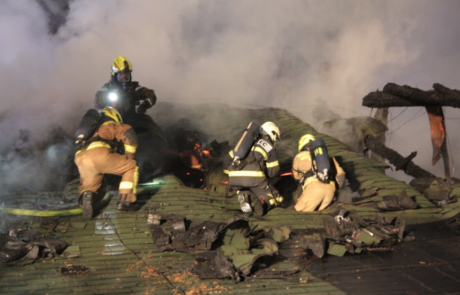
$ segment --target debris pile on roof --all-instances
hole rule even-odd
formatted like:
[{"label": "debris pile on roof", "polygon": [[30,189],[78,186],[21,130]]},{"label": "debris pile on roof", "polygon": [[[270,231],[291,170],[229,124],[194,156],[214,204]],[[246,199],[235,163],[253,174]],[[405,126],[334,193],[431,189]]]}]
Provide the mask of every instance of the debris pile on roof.
[{"label": "debris pile on roof", "polygon": [[423,193],[427,198],[435,204],[439,206],[444,206],[444,205],[457,202],[460,195],[460,185],[451,186],[447,184],[443,181],[442,182],[435,180],[431,183],[430,187],[424,190]]},{"label": "debris pile on roof", "polygon": [[456,203],[460,194],[460,183],[458,179],[454,178],[450,179],[450,183],[446,179],[438,178],[419,178],[411,181],[410,185],[420,192],[428,199],[437,206],[441,207],[452,203]]},{"label": "debris pile on roof", "polygon": [[328,249],[326,253],[337,256],[342,256],[347,252],[352,254],[359,253],[363,251],[385,251],[389,250],[398,242],[402,241],[405,227],[405,220],[398,217],[394,217],[384,216],[378,213],[372,218],[362,218],[353,211],[347,211],[342,208],[337,216],[324,217],[323,221],[326,232],[326,240],[328,244]]},{"label": "debris pile on roof", "polygon": [[380,121],[368,116],[363,116],[359,117],[354,117],[346,119],[336,119],[324,122],[321,131],[331,136],[340,140],[355,152],[361,154],[366,148],[365,143],[365,139],[367,136],[371,136],[375,138],[387,131],[387,127]]},{"label": "debris pile on roof", "polygon": [[[249,223],[246,217],[235,217],[225,222],[215,222],[210,220],[193,222],[181,216],[175,215],[168,215],[150,214],[149,219],[152,238],[162,251],[176,251],[196,254],[192,270],[202,279],[232,278],[237,282],[252,275],[268,266],[278,253],[279,244],[289,239],[291,230],[288,226],[268,227],[255,231],[249,227]],[[165,218],[171,226],[164,231],[160,224]],[[287,274],[283,272],[275,275],[282,276]],[[298,272],[294,270],[289,273]]]},{"label": "debris pile on roof", "polygon": [[41,234],[30,228],[25,229],[11,230],[9,234],[0,234],[0,261],[4,263],[22,265],[32,264],[36,261],[52,258],[56,255],[62,253],[67,248],[68,244],[64,241],[58,238]]},{"label": "debris pile on roof", "polygon": [[391,195],[387,195],[382,197],[382,201],[376,203],[376,207],[381,211],[393,211],[411,209],[415,209],[419,206],[418,205],[413,199],[408,196],[405,190],[403,190],[397,195],[395,194]]}]

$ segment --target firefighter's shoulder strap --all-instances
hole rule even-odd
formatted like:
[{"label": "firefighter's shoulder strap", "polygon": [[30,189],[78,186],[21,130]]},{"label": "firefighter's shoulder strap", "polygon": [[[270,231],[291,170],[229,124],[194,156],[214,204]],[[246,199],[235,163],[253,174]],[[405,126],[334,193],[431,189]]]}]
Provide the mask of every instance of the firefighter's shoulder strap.
[{"label": "firefighter's shoulder strap", "polygon": [[115,148],[115,141],[109,140],[103,138],[98,135],[97,136],[91,137],[89,140],[85,141],[85,146],[87,146],[94,142],[100,141],[108,144],[112,147],[110,148]]},{"label": "firefighter's shoulder strap", "polygon": [[299,181],[300,184],[304,184],[305,180],[310,177],[313,176],[315,176],[315,173],[311,170],[309,170],[305,172],[301,171],[302,170],[292,169],[296,172],[302,175],[302,177]]},{"label": "firefighter's shoulder strap", "polygon": [[98,129],[102,123],[104,117],[95,109],[89,109],[82,118],[75,132],[75,136],[77,139],[77,144],[83,141],[90,139]]},{"label": "firefighter's shoulder strap", "polygon": [[[91,137],[87,138],[77,138],[76,144],[77,142],[76,150],[86,149],[92,143],[97,141],[107,143],[110,147],[112,149],[123,155],[125,152],[124,144],[122,140],[118,141],[116,138],[112,140],[107,139],[103,138],[97,134],[96,133],[104,122],[105,120],[104,115],[101,115],[97,123],[90,127],[91,129],[92,127],[91,133]],[[95,137],[94,134],[96,134],[97,135]]]},{"label": "firefighter's shoulder strap", "polygon": [[256,158],[252,152],[249,152],[251,153],[242,160],[232,162],[232,166],[233,166],[235,170],[240,170],[245,167],[245,166],[255,162],[256,160]]}]

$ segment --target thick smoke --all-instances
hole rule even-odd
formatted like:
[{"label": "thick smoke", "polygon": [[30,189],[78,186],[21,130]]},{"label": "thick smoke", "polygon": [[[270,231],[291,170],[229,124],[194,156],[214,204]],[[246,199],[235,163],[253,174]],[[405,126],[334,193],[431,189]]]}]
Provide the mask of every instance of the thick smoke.
[{"label": "thick smoke", "polygon": [[[17,137],[20,129],[30,130],[32,143],[46,137],[51,126],[58,125],[71,134],[85,110],[92,107],[95,92],[109,79],[110,64],[117,55],[125,55],[134,66],[133,77],[143,85],[155,89],[159,101],[195,103],[218,101],[242,107],[285,107],[295,115],[319,128],[321,123],[314,121],[311,112],[319,97],[327,102],[332,111],[344,118],[369,115],[372,111],[361,106],[362,99],[367,93],[383,87],[388,81],[429,90],[435,81],[451,88],[458,88],[457,69],[460,59],[457,46],[460,42],[457,32],[459,2],[455,1],[294,1],[260,0],[208,1],[204,0],[174,1],[53,0],[27,1],[8,0],[0,2],[0,37],[3,41],[0,50],[0,84],[2,91],[0,106],[0,140]],[[410,108],[390,123],[387,144],[405,156],[417,149],[416,163],[424,168],[442,176],[442,162],[431,168],[431,144],[427,114],[418,117],[419,108]],[[446,108],[447,126],[452,153],[460,141],[454,131],[459,127],[458,110]],[[25,166],[11,167],[11,175],[20,175]],[[404,109],[390,109],[390,120]],[[404,175],[395,174],[399,179],[406,179]]]}]

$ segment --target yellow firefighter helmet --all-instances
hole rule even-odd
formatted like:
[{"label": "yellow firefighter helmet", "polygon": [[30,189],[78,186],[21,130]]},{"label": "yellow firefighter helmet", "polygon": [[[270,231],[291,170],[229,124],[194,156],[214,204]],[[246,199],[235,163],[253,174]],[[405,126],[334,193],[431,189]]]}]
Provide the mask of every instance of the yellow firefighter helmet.
[{"label": "yellow firefighter helmet", "polygon": [[122,118],[120,114],[115,108],[108,106],[102,110],[102,112],[103,114],[108,117],[112,119],[116,122],[122,124],[123,124]]},{"label": "yellow firefighter helmet", "polygon": [[115,58],[112,64],[112,75],[114,76],[121,72],[125,71],[132,72],[132,66],[128,59],[122,56],[119,56]]},{"label": "yellow firefighter helmet", "polygon": [[315,137],[313,135],[309,134],[304,134],[300,139],[298,145],[298,151],[300,152],[304,146],[310,142],[315,140]]}]

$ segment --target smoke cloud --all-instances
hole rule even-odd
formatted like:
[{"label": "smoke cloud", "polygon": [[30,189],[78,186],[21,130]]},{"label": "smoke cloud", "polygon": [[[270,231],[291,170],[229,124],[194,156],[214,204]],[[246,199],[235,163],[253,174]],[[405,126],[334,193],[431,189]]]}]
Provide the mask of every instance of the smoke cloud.
[{"label": "smoke cloud", "polygon": [[[388,81],[429,90],[436,81],[450,88],[458,88],[459,41],[457,12],[460,8],[460,3],[454,0],[434,1],[411,0],[407,1],[302,1],[252,0],[212,1],[92,0],[43,0],[37,1],[8,0],[0,2],[0,38],[3,42],[0,48],[0,84],[2,91],[0,103],[0,141],[17,137],[20,129],[31,130],[31,141],[43,138],[51,126],[58,125],[71,134],[85,110],[92,107],[95,92],[109,79],[111,62],[118,54],[127,57],[133,65],[133,78],[144,86],[155,89],[159,101],[191,103],[220,102],[242,107],[283,107],[320,130],[320,122],[314,121],[311,112],[319,98],[326,100],[332,111],[344,118],[369,115],[371,110],[361,106],[362,99],[367,93],[383,87]],[[403,108],[392,108],[390,112],[387,145],[404,155],[418,150],[414,163],[442,177],[442,163],[431,166],[431,145],[428,118],[419,108],[410,108],[396,118]],[[458,109],[445,108],[452,160],[457,161],[454,152],[459,144],[458,135],[454,132],[460,125]],[[407,181],[406,176],[395,172],[394,177]]]}]

